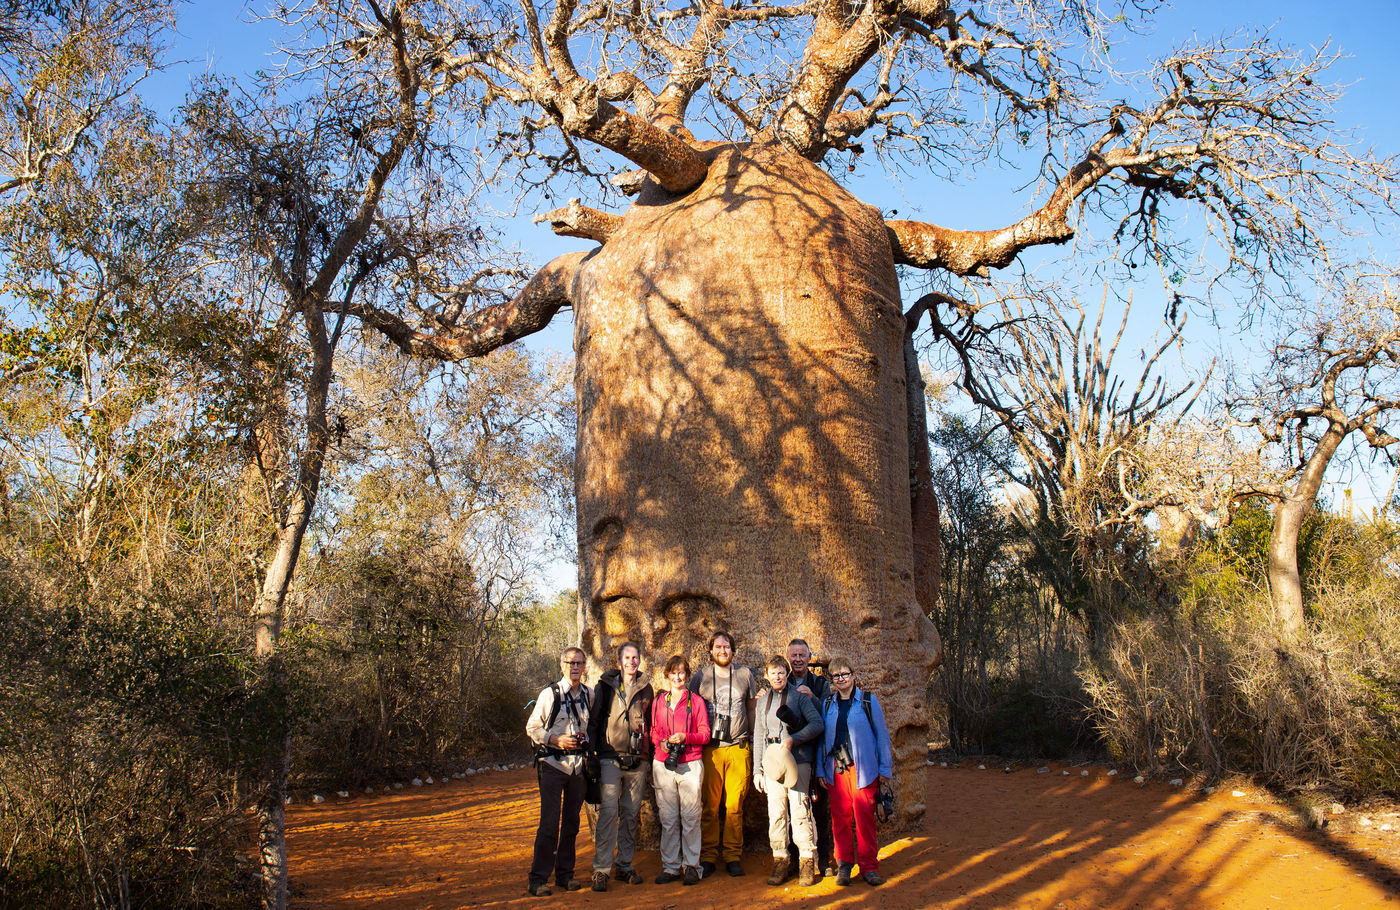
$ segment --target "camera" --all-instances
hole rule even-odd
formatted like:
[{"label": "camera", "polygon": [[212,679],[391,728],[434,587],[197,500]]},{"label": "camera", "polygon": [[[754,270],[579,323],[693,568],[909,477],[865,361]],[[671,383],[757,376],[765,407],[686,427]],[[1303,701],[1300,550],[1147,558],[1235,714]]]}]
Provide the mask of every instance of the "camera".
[{"label": "camera", "polygon": [[893,792],[885,782],[881,780],[875,807],[878,821],[884,823],[893,818],[895,814],[895,797]]},{"label": "camera", "polygon": [[684,743],[667,743],[667,756],[664,762],[665,768],[673,772],[678,771],[686,747]]},{"label": "camera", "polygon": [[575,734],[577,741],[576,749],[570,751],[583,752],[587,750],[588,743],[586,731],[581,731]]},{"label": "camera", "polygon": [[726,742],[730,739],[731,725],[731,717],[726,714],[717,714],[714,722],[712,726],[712,741],[717,742]]}]

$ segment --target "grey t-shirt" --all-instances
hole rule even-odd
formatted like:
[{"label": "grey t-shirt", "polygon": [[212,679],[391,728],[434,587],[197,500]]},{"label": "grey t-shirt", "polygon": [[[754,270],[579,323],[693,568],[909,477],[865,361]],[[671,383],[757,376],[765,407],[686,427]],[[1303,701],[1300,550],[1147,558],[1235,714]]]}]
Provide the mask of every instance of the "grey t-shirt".
[{"label": "grey t-shirt", "polygon": [[711,728],[716,731],[722,727],[722,717],[729,716],[729,737],[716,741],[724,746],[748,741],[750,737],[749,715],[752,702],[758,691],[758,680],[751,668],[731,664],[729,679],[716,679],[715,668],[713,664],[694,672],[688,688],[704,699],[710,712]]}]

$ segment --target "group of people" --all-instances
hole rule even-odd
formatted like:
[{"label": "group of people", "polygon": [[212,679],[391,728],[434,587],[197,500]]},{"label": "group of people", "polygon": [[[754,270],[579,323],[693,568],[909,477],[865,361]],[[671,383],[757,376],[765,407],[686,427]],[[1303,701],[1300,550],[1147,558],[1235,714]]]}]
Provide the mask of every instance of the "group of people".
[{"label": "group of people", "polygon": [[672,656],[664,666],[665,691],[657,694],[641,673],[642,651],[631,641],[618,647],[616,664],[591,688],[582,682],[587,657],[580,648],[568,648],[561,657],[562,678],[539,693],[527,723],[527,733],[536,746],[541,810],[527,890],[536,896],[551,895],[551,873],[556,887],[572,892],[585,886],[574,874],[579,815],[591,780],[599,789],[591,890],[606,891],[610,882],[644,883],[633,865],[641,807],[649,785],[655,789],[662,869],[654,882],[695,884],[724,866],[730,876],[742,876],[743,803],[750,786],[766,797],[773,864],[768,884],[781,886],[795,871],[800,885],[815,885],[822,875],[834,875],[838,885],[849,885],[857,867],[867,884],[880,885],[875,813],[881,784],[892,777],[891,743],[878,697],[857,687],[854,668],[846,658],[832,657],[825,677],[810,671],[811,651],[805,640],[793,639],[783,655],[773,655],[762,670],[768,686],[761,691],[756,670],[734,664],[735,644],[731,634],[718,631],[709,641],[710,664],[693,672],[685,656]]}]

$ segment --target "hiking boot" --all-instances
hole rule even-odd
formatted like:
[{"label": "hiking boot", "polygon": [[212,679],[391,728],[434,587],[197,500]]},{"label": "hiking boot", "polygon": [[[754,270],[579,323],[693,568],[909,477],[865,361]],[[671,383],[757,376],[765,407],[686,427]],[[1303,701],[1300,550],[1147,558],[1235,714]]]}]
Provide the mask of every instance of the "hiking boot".
[{"label": "hiking boot", "polygon": [[809,858],[800,858],[799,862],[798,885],[808,887],[815,885],[817,881],[815,859]]},{"label": "hiking boot", "polygon": [[669,884],[681,880],[682,876],[678,873],[663,870],[655,879],[655,883],[659,885]]},{"label": "hiking boot", "polygon": [[772,871],[767,881],[768,885],[778,886],[784,883],[788,877],[790,870],[790,863],[789,859],[785,857],[775,858]]},{"label": "hiking boot", "polygon": [[864,872],[862,877],[866,883],[872,886],[878,886],[885,883],[885,879],[875,871]]},{"label": "hiking boot", "polygon": [[853,864],[849,863],[841,863],[838,868],[835,878],[835,883],[839,886],[849,886],[851,883],[851,877],[853,869]]},{"label": "hiking boot", "polygon": [[595,871],[592,875],[592,881],[591,890],[595,892],[606,892],[609,878],[608,874],[603,872]]},{"label": "hiking boot", "polygon": [[688,886],[698,884],[702,877],[701,871],[698,867],[690,866],[685,866],[683,873],[683,885]]},{"label": "hiking boot", "polygon": [[745,872],[740,862],[736,860],[728,862],[726,867],[728,874],[732,877],[740,877],[745,875]]},{"label": "hiking boot", "polygon": [[635,885],[644,883],[643,877],[633,869],[622,870],[618,869],[614,869],[613,878],[620,882]]},{"label": "hiking boot", "polygon": [[551,896],[553,892],[548,883],[528,884],[528,893],[533,896],[542,897],[547,896]]},{"label": "hiking boot", "polygon": [[556,885],[560,888],[567,892],[574,892],[583,889],[583,884],[578,879],[571,877],[560,881],[556,879]]},{"label": "hiking boot", "polygon": [[701,878],[707,878],[716,872],[716,863],[707,861],[700,864],[700,872]]}]

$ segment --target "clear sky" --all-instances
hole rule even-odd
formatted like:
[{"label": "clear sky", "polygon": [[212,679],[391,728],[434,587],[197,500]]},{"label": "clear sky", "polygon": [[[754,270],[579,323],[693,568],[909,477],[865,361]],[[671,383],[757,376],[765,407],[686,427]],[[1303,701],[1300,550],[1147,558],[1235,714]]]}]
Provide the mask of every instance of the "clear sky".
[{"label": "clear sky", "polygon": [[[1332,70],[1331,80],[1347,88],[1335,117],[1338,128],[1354,130],[1382,156],[1399,154],[1400,70],[1395,64],[1394,41],[1400,30],[1400,0],[1352,0],[1332,5],[1306,0],[1184,0],[1156,15],[1151,34],[1130,37],[1111,49],[1119,68],[1144,69],[1146,60],[1192,40],[1268,27],[1276,41],[1304,48],[1329,46],[1346,56]],[[200,73],[245,74],[269,65],[277,31],[275,24],[254,22],[254,12],[264,5],[204,0],[182,7],[178,37],[172,39],[176,56],[184,60],[147,86],[148,99],[159,106],[174,106]],[[987,168],[955,182],[914,180],[891,186],[877,172],[862,177],[854,187],[862,199],[882,208],[956,228],[986,228],[1012,222],[1038,201],[1034,193],[1020,190],[1028,175]],[[530,224],[528,211],[505,226],[504,241],[528,251],[537,264],[563,252],[586,247],[586,241],[552,236],[547,226]],[[1388,469],[1379,480],[1356,468],[1352,474],[1340,469],[1332,471],[1333,500],[1341,499],[1336,488],[1356,484],[1359,503],[1373,502],[1390,478]],[[572,320],[561,314],[549,328],[526,342],[536,350],[568,351],[571,346]],[[560,565],[545,586],[573,586],[572,567]],[[1152,315],[1152,327],[1162,310],[1160,302],[1141,302],[1141,311]],[[1226,335],[1200,341],[1197,350],[1206,350],[1237,329],[1235,325],[1225,325]],[[1395,261],[1393,244],[1380,255]]]}]

